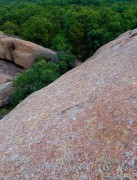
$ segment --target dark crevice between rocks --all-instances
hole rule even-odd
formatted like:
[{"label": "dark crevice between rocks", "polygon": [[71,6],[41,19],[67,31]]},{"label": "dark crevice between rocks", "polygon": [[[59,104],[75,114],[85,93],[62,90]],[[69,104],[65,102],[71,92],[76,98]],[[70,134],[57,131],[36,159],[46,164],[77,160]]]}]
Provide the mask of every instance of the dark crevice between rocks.
[{"label": "dark crevice between rocks", "polygon": [[12,109],[12,104],[8,103],[10,104],[7,104],[3,106],[0,107],[0,120],[2,120],[13,108]]},{"label": "dark crevice between rocks", "polygon": [[1,113],[0,115],[0,120],[4,117]]},{"label": "dark crevice between rocks", "polygon": [[15,46],[13,42],[11,42],[8,44],[8,48],[11,58],[12,58],[12,62],[15,64],[16,64],[14,60],[13,53],[15,50]]}]

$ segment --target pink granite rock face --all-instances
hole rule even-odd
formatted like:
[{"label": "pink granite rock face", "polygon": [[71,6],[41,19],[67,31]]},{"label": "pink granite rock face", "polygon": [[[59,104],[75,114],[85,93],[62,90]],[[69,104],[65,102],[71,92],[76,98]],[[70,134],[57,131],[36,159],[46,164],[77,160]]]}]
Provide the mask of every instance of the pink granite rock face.
[{"label": "pink granite rock face", "polygon": [[64,75],[46,88],[34,93],[22,102],[8,115],[0,122],[0,178],[8,180],[16,179],[17,180],[25,179],[29,180],[31,179],[46,180],[50,179],[63,180],[67,179],[70,180],[74,179],[89,180],[110,179],[115,180],[122,179],[137,179],[137,36],[135,31],[130,31],[99,49],[94,56],[84,63]]}]

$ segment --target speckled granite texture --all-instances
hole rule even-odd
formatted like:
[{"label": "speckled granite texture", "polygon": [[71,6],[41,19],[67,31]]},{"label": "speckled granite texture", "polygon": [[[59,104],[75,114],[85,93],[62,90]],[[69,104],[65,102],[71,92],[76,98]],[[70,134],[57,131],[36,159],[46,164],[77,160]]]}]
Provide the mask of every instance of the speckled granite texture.
[{"label": "speckled granite texture", "polygon": [[80,180],[137,180],[137,34],[137,29],[126,33],[115,40],[102,47],[96,52],[94,56],[89,59],[83,64],[67,73],[47,87],[31,95],[21,103],[8,115],[0,122],[0,179],[5,180]]}]

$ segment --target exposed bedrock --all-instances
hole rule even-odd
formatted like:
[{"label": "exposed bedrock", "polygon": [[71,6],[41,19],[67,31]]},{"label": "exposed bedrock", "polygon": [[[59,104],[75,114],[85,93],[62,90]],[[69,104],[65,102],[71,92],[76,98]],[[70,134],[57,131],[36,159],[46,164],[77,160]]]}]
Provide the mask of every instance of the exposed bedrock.
[{"label": "exposed bedrock", "polygon": [[105,45],[98,50],[95,55],[88,59],[86,62],[70,71],[48,86],[39,91],[35,92],[23,101],[10,113],[0,121],[0,179],[12,180],[10,179],[23,180],[38,179],[42,180],[49,179],[63,180],[68,179],[84,180],[115,179],[115,180],[122,179],[137,179],[137,39],[136,30],[125,33],[115,40]]}]

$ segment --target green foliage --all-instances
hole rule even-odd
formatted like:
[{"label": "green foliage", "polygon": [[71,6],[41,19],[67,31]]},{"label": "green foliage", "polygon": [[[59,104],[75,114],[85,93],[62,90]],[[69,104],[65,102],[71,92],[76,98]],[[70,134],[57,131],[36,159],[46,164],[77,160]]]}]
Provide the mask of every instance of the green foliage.
[{"label": "green foliage", "polygon": [[43,59],[34,64],[31,68],[26,71],[18,76],[13,82],[13,87],[15,88],[15,92],[13,94],[13,104],[15,105],[19,103],[21,101],[26,97],[32,93],[48,85],[54,81],[60,76],[58,72],[59,72],[59,69],[57,65],[50,62],[47,62]]},{"label": "green foliage", "polygon": [[48,85],[54,81],[67,71],[75,66],[76,57],[69,52],[68,53],[60,52],[58,55],[58,61],[55,63],[49,62],[41,57],[38,58],[33,66],[29,69],[18,76],[13,82],[14,92],[12,96],[12,101],[14,106],[24,99],[29,95],[34,92]]},{"label": "green foliage", "polygon": [[52,37],[54,33],[52,32],[53,28],[54,30],[52,22],[50,22],[47,18],[40,16],[33,16],[29,18],[30,19],[26,21],[23,25],[23,37],[26,39],[42,45],[44,46],[48,46],[50,43],[52,39]]},{"label": "green foliage", "polygon": [[81,0],[62,0],[64,1],[56,0],[30,0],[32,1],[25,0],[21,1],[17,0],[10,1],[12,0],[0,0],[0,30],[9,35],[15,35],[19,36],[24,39],[34,42],[46,47],[51,48],[57,51],[61,51],[68,50],[77,56],[81,56],[83,60],[87,59],[90,56],[102,45],[116,38],[120,34],[130,29],[137,28],[137,4],[135,0]]},{"label": "green foliage", "polygon": [[67,49],[67,50],[71,51],[72,49],[71,45],[68,41],[67,37],[66,39],[65,36],[63,34],[59,34],[55,36],[52,41],[52,49],[54,49],[58,51],[62,51]]},{"label": "green foliage", "polygon": [[8,114],[12,109],[10,108],[3,108],[1,109],[0,110],[0,114],[4,116]]},{"label": "green foliage", "polygon": [[76,56],[71,53],[68,51],[69,52],[61,51],[59,52],[58,53],[58,57],[57,55],[58,59],[58,60],[57,64],[59,65],[60,70],[60,74],[63,74],[69,70],[75,67],[76,63]]},{"label": "green foliage", "polygon": [[10,35],[15,35],[19,34],[19,30],[17,25],[14,23],[10,21],[6,21],[8,22],[5,22],[1,28],[1,29],[5,34]]}]

